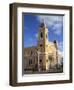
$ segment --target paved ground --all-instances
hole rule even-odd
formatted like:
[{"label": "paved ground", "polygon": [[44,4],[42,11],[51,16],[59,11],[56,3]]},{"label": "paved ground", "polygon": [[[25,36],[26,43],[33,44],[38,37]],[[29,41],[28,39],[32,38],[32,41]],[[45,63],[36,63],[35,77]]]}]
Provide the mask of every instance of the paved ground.
[{"label": "paved ground", "polygon": [[62,73],[63,71],[63,69],[61,68],[59,69],[51,69],[48,71],[25,71],[24,74],[38,74],[51,73]]}]

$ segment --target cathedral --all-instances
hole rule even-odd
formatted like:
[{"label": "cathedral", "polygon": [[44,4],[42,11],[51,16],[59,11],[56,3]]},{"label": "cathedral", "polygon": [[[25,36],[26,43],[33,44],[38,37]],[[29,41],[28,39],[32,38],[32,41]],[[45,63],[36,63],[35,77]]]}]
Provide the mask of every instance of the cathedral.
[{"label": "cathedral", "polygon": [[52,42],[51,43],[48,39],[48,27],[47,29],[46,25],[44,21],[39,25],[38,35],[37,40],[37,45],[35,46],[30,47],[26,48],[24,48],[24,55],[23,66],[24,70],[23,68],[24,71],[22,72],[30,71],[28,72],[34,71],[38,71],[39,72],[44,71],[48,71],[52,68],[55,67],[55,66],[58,62],[59,59],[58,50],[59,52],[58,48],[58,44],[56,40],[55,40]]}]

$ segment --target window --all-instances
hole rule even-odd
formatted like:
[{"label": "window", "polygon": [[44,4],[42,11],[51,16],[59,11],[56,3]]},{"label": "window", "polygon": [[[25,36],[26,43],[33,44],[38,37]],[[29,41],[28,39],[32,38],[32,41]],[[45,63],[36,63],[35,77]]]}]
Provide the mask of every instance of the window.
[{"label": "window", "polygon": [[40,64],[42,62],[41,58],[40,60]]},{"label": "window", "polygon": [[31,56],[33,52],[31,50]]},{"label": "window", "polygon": [[40,47],[42,47],[42,44],[40,44]]},{"label": "window", "polygon": [[30,64],[32,64],[32,58],[30,61]]},{"label": "window", "polygon": [[29,65],[33,64],[32,63],[32,59],[29,59]]},{"label": "window", "polygon": [[49,60],[52,61],[52,56],[49,56]]},{"label": "window", "polygon": [[48,60],[45,61],[48,62]]},{"label": "window", "polygon": [[41,31],[40,37],[43,38],[43,33]]}]

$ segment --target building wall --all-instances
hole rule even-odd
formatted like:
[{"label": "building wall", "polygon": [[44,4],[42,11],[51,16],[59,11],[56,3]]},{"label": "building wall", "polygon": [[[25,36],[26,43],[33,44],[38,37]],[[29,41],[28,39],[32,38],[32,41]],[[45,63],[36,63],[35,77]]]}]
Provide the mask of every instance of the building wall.
[{"label": "building wall", "polygon": [[31,68],[31,70],[36,67],[34,66],[36,65],[38,61],[37,60],[38,56],[37,58],[37,47],[31,47],[27,48],[24,48],[24,69],[26,70],[30,70]]},{"label": "building wall", "polygon": [[[38,65],[38,60],[39,58],[39,62],[41,65],[42,69],[46,70],[44,69],[49,70],[50,66],[50,62],[52,67],[53,66],[56,64],[56,49],[54,45],[54,43],[48,43],[48,46],[46,46],[45,50],[46,48],[46,52],[43,52],[38,54],[38,47],[34,47],[26,48],[24,50],[24,68],[27,69],[32,69],[36,67],[36,65]],[[32,60],[32,62],[30,65],[30,60]],[[49,59],[53,58],[52,59],[52,60]],[[38,55],[39,55],[39,56],[38,57]],[[40,61],[41,60],[43,61]],[[38,67],[39,66],[37,66],[37,67]]]}]

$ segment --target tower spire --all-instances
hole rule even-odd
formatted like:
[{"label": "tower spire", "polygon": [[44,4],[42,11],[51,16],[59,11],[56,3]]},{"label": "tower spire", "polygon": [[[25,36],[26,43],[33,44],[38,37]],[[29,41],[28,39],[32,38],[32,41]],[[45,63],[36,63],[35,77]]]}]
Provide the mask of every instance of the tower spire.
[{"label": "tower spire", "polygon": [[45,19],[43,17],[42,22],[44,23],[44,27],[46,27]]},{"label": "tower spire", "polygon": [[44,20],[44,25],[46,28],[45,18]]},{"label": "tower spire", "polygon": [[42,22],[40,26],[41,27],[46,27],[45,20],[43,17]]}]

